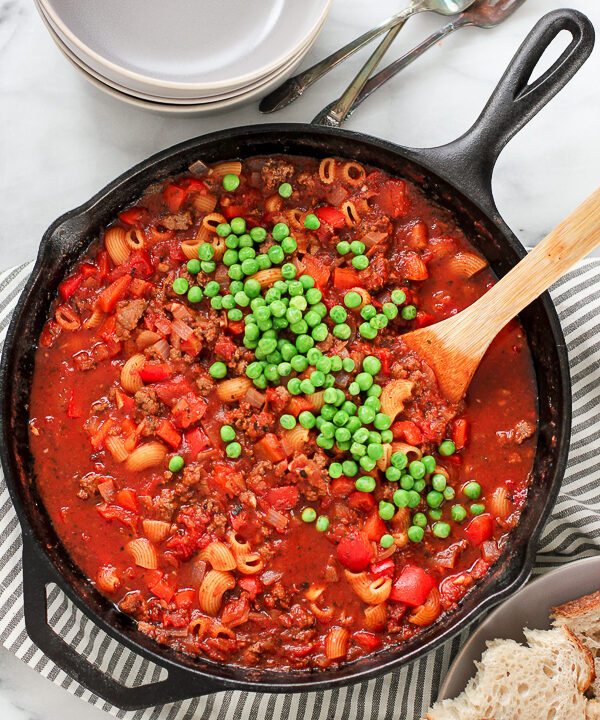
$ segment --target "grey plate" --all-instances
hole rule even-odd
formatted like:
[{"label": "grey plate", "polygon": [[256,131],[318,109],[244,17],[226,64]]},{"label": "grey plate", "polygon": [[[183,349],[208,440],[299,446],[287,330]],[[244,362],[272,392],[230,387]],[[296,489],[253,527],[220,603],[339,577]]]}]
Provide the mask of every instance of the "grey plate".
[{"label": "grey plate", "polygon": [[600,589],[600,556],[595,556],[566,564],[534,580],[507,600],[484,620],[462,648],[450,668],[440,688],[438,699],[453,698],[462,692],[470,678],[475,674],[474,662],[479,661],[486,648],[486,642],[497,638],[508,639],[524,642],[523,628],[546,629],[550,627],[549,614],[552,608]]},{"label": "grey plate", "polygon": [[160,0],[41,0],[44,10],[55,25],[78,49],[81,57],[104,75],[135,90],[151,92],[150,88],[175,91],[214,90],[223,91],[241,86],[276,71],[293,57],[299,47],[313,35],[329,11],[331,0],[264,0],[255,3],[244,0],[172,0],[168,2]]}]

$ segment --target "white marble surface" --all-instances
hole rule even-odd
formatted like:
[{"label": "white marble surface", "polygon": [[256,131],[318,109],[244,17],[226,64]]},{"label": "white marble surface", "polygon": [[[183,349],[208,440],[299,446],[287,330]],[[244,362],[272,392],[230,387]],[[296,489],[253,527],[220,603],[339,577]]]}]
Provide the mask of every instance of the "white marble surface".
[{"label": "white marble surface", "polygon": [[[364,52],[330,74],[294,105],[275,116],[260,116],[254,104],[210,117],[178,118],[148,114],[107,97],[83,81],[53,45],[30,0],[0,0],[0,194],[3,220],[0,226],[0,269],[34,257],[43,230],[58,215],[80,203],[134,163],[178,141],[220,128],[267,121],[309,121],[323,105],[334,98],[366,57]],[[364,104],[346,126],[410,146],[438,145],[459,136],[474,120],[522,39],[544,12],[564,5],[564,0],[528,0],[509,21],[493,31],[465,29],[446,40]],[[500,158],[493,181],[497,205],[511,227],[526,245],[535,243],[599,184],[600,130],[600,52],[597,48],[581,71],[550,105],[511,142]],[[0,720],[99,720],[103,713],[86,706],[26,667],[4,650],[0,650]],[[398,9],[399,0],[334,0],[333,11],[318,41],[304,62],[307,66]],[[397,56],[438,26],[441,19],[424,14],[411,20],[396,41],[389,55]],[[588,15],[600,30],[600,3],[596,0],[573,0],[576,7]]]}]

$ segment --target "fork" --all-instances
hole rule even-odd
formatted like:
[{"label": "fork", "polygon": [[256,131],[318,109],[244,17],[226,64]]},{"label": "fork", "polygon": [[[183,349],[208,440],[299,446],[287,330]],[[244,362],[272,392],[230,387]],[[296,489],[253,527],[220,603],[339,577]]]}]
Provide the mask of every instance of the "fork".
[{"label": "fork", "polygon": [[523,4],[526,0],[480,0],[435,32],[400,58],[372,77],[364,86],[355,99],[342,121],[337,123],[323,122],[338,101],[334,101],[325,107],[314,119],[312,123],[339,126],[343,120],[350,116],[370,95],[394,76],[409,65],[427,50],[456,30],[470,26],[486,29],[494,28],[508,18]]}]

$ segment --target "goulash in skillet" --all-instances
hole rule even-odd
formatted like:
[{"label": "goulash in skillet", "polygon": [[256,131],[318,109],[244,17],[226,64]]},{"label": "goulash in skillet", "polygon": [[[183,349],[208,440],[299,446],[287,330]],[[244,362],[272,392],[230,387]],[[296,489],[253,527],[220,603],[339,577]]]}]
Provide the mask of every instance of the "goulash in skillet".
[{"label": "goulash in skillet", "polygon": [[276,156],[228,162],[209,168],[196,162],[188,173],[149,188],[137,204],[120,213],[62,284],[39,342],[31,398],[30,434],[38,487],[57,532],[76,563],[104,594],[154,639],[181,651],[236,665],[270,668],[317,668],[348,661],[409,639],[455,607],[497,559],[522,510],[535,449],[537,391],[523,328],[515,320],[496,338],[477,372],[465,401],[453,407],[440,395],[433,372],[403,346],[402,333],[454,315],[485,292],[494,282],[491,272],[450,215],[409,182],[347,160]]}]

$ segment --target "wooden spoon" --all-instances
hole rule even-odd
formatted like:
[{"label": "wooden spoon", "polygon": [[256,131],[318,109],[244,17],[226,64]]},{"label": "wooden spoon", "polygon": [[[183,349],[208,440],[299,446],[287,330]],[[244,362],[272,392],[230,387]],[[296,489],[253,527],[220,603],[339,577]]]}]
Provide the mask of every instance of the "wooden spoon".
[{"label": "wooden spoon", "polygon": [[561,277],[576,263],[600,243],[600,187],[579,206],[505,276],[478,300],[456,315],[433,325],[403,335],[402,340],[434,370],[441,391],[450,402],[457,402],[462,399],[480,362],[492,340],[506,324]]}]

